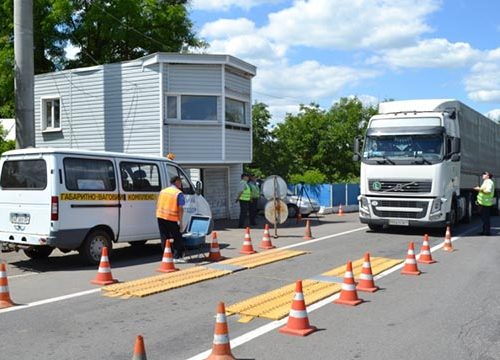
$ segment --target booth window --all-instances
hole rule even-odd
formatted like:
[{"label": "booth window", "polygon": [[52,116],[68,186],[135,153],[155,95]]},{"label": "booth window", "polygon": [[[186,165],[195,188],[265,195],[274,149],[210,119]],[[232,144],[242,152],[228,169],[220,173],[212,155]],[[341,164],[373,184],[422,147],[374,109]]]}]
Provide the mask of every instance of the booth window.
[{"label": "booth window", "polygon": [[217,97],[215,96],[181,95],[181,120],[200,120],[217,121]]},{"label": "booth window", "polygon": [[42,131],[61,130],[60,105],[60,98],[47,98],[42,100]]},{"label": "booth window", "polygon": [[225,105],[225,113],[226,121],[241,124],[246,124],[246,120],[245,103],[241,101],[235,100],[230,98],[226,98]]}]

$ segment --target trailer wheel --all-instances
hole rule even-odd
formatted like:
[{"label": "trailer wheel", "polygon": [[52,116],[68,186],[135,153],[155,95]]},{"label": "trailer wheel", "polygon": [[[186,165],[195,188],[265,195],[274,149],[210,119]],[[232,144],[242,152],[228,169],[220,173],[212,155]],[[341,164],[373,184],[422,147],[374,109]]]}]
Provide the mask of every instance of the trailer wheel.
[{"label": "trailer wheel", "polygon": [[52,252],[55,248],[48,246],[35,246],[37,247],[32,247],[23,250],[26,256],[27,256],[32,259],[44,259],[48,257]]},{"label": "trailer wheel", "polygon": [[107,232],[101,229],[97,229],[91,231],[87,236],[84,241],[79,250],[80,255],[85,262],[92,265],[96,265],[99,264],[102,252],[103,247],[108,247],[108,254],[111,252],[112,246],[111,238]]}]

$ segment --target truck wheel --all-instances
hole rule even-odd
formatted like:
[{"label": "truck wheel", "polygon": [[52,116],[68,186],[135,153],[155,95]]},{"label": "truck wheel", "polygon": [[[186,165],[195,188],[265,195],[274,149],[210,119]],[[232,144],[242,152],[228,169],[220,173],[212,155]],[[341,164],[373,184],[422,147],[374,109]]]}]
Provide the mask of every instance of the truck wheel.
[{"label": "truck wheel", "polygon": [[102,252],[103,247],[108,247],[108,255],[111,251],[112,247],[112,243],[109,235],[106,231],[99,229],[90,232],[85,239],[79,250],[80,255],[85,262],[92,265],[96,265],[99,264]]},{"label": "truck wheel", "polygon": [[368,224],[369,229],[374,232],[377,232],[382,231],[383,227],[383,225],[377,224]]},{"label": "truck wheel", "polygon": [[296,218],[299,212],[298,206],[289,204],[288,207],[288,218],[292,218],[290,219]]},{"label": "truck wheel", "polygon": [[26,256],[27,256],[32,259],[44,259],[48,257],[52,252],[55,248],[48,246],[35,246],[37,247],[32,247],[23,250]]},{"label": "truck wheel", "polygon": [[449,223],[450,227],[452,227],[457,224],[457,212],[455,200],[452,204],[449,215]]}]

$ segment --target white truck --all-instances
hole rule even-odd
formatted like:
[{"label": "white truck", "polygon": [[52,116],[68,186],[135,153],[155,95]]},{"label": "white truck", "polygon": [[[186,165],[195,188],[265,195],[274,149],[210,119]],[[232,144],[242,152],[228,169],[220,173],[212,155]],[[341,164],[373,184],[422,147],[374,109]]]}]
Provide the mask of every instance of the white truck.
[{"label": "white truck", "polygon": [[181,176],[185,200],[183,224],[187,225],[193,215],[200,215],[211,219],[210,207],[201,194],[201,182],[194,187],[182,169],[174,162],[162,157],[144,156],[107,152],[99,152],[69,149],[32,148],[5,152],[0,158],[0,247],[3,252],[22,249],[29,258],[45,258],[56,248],[64,252],[78,250],[86,262],[97,264],[100,259],[102,247],[106,246],[111,250],[113,242],[128,242],[133,245],[144,244],[147,240],[160,238],[155,211],[157,198],[161,189],[169,185],[171,176]]},{"label": "white truck", "polygon": [[[485,170],[500,177],[500,125],[460,102],[456,100],[430,99],[384,102],[379,104],[379,113],[370,119],[361,153],[359,140],[355,140],[354,159],[361,160],[359,210],[360,221],[368,225],[371,230],[376,231],[380,230],[385,226],[414,226],[437,227],[452,226],[460,221],[468,222],[475,211],[476,192],[472,189],[481,183],[481,175]],[[498,213],[499,203],[498,199],[500,181],[495,181],[496,187],[493,213]]]}]

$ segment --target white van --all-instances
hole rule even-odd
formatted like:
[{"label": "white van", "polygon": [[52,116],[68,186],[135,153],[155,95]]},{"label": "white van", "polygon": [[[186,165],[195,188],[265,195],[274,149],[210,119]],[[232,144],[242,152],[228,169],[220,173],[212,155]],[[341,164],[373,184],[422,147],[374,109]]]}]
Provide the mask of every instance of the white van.
[{"label": "white van", "polygon": [[192,215],[212,216],[209,205],[200,193],[201,183],[195,188],[183,171],[176,163],[161,157],[132,155],[119,153],[86,151],[69,149],[33,148],[4,152],[0,160],[0,243],[2,251],[23,250],[29,258],[46,258],[56,247],[64,252],[77,249],[86,262],[95,264],[99,263],[102,247],[106,246],[111,250],[113,242],[129,242],[133,245],[144,244],[147,240],[160,238],[155,212],[157,197],[162,188],[169,186],[169,179],[175,175],[181,176],[185,200],[183,224],[188,224]]}]

